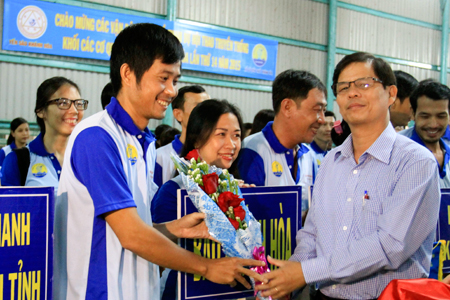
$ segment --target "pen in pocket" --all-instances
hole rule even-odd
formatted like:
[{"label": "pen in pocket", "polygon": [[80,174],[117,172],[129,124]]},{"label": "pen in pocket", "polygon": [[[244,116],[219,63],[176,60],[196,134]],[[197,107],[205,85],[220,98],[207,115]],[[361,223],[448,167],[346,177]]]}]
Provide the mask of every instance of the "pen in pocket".
[{"label": "pen in pocket", "polygon": [[364,207],[366,203],[367,202],[365,201],[370,199],[368,193],[366,189],[364,192],[362,204],[363,208]]}]

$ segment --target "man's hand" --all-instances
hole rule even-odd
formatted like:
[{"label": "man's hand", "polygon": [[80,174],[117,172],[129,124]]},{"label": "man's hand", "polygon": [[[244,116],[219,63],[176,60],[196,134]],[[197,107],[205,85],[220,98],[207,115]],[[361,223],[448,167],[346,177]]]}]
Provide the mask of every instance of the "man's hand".
[{"label": "man's hand", "polygon": [[244,259],[233,257],[228,257],[219,259],[208,260],[207,270],[204,276],[209,280],[216,283],[223,284],[228,284],[235,287],[237,281],[244,285],[248,289],[252,288],[251,287],[250,283],[246,281],[242,274],[246,275],[255,279],[265,283],[269,282],[259,274],[244,267],[247,266],[263,266],[266,264],[261,261],[250,259]]},{"label": "man's hand", "polygon": [[271,264],[279,267],[278,269],[262,275],[264,278],[269,281],[267,284],[262,284],[255,287],[255,291],[263,291],[262,296],[266,297],[271,295],[273,299],[277,299],[287,295],[296,289],[302,287],[306,285],[301,265],[302,264],[298,262],[286,261],[274,259],[268,256],[268,262]]}]

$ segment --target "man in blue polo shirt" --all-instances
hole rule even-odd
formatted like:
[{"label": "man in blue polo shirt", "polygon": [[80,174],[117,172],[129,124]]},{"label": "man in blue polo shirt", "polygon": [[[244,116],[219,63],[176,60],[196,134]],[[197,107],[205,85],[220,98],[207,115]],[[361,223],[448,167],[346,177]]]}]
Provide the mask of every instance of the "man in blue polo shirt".
[{"label": "man in blue polo shirt", "polygon": [[278,75],[273,83],[272,94],[273,106],[275,113],[274,121],[267,124],[261,132],[251,135],[244,140],[238,165],[240,176],[246,183],[258,186],[275,186],[302,185],[302,221],[308,208],[308,197],[309,189],[313,184],[317,168],[313,154],[304,143],[311,143],[319,128],[325,121],[324,113],[326,106],[326,88],[316,76],[306,71],[288,70]]},{"label": "man in blue polo shirt", "polygon": [[189,118],[191,112],[197,105],[205,100],[210,99],[210,97],[206,92],[204,88],[198,85],[182,87],[178,92],[177,97],[173,100],[172,105],[173,114],[175,118],[182,127],[181,134],[175,136],[175,139],[170,143],[157,149],[156,153],[157,157],[155,169],[155,183],[160,187],[167,181],[171,179],[175,176],[176,170],[170,154],[179,155],[185,142],[186,134],[186,130]]},{"label": "man in blue polo shirt", "polygon": [[[441,188],[450,188],[450,174],[449,170],[450,164],[450,148],[443,139],[445,133],[449,122],[450,89],[446,86],[438,82],[431,80],[423,80],[418,86],[411,95],[410,99],[415,125],[409,132],[409,137],[413,140],[430,150],[435,157],[439,170]],[[398,134],[405,135],[405,130]]]},{"label": "man in blue polo shirt", "polygon": [[324,116],[325,114],[325,123],[320,126],[314,139],[308,146],[314,155],[315,157],[315,161],[318,167],[320,167],[320,165],[327,152],[332,149],[333,142],[331,136],[331,132],[334,125],[335,119],[335,114],[331,111],[325,111]]},{"label": "man in blue polo shirt", "polygon": [[92,116],[77,126],[68,141],[55,210],[54,299],[146,299],[159,300],[159,265],[180,271],[199,274],[214,282],[235,285],[237,280],[250,288],[250,284],[243,278],[242,273],[262,280],[262,276],[243,267],[250,265],[263,266],[259,261],[230,258],[211,260],[182,249],[175,242],[177,237],[209,237],[203,222],[204,214],[195,213],[174,221],[153,226],[150,209],[151,201],[157,188],[153,180],[156,155],[155,139],[147,127],[149,119],[162,119],[167,108],[177,94],[176,84],[179,79],[184,52],[181,44],[176,37],[163,27],[148,22],[127,26],[117,37],[112,47],[110,74],[116,95],[106,109]]}]

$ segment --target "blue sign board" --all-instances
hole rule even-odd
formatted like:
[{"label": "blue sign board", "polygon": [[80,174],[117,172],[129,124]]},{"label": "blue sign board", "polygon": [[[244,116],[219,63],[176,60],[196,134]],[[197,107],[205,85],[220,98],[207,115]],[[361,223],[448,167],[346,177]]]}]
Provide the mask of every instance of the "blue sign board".
[{"label": "blue sign board", "polygon": [[169,29],[173,29],[173,23],[160,19],[153,19],[131,15],[121,14],[98,10],[60,4],[30,0],[4,0],[3,39],[3,49],[7,50],[86,58],[104,60],[109,60],[112,45],[116,37],[124,27],[134,23],[149,22],[164,26]]},{"label": "blue sign board", "polygon": [[[263,244],[266,250],[266,254],[274,258],[285,260],[289,259],[294,251],[296,244],[296,236],[297,232],[301,227],[301,186],[286,186],[284,187],[268,187],[246,188],[241,190],[247,206],[257,220],[260,221],[264,240]],[[178,272],[178,300],[197,299],[233,299],[253,296],[253,291],[247,290],[242,286],[238,289],[223,285],[213,283],[200,276]],[[200,239],[190,240],[180,239],[180,246],[203,257],[215,258],[226,257],[221,250],[220,244],[208,240]],[[186,190],[179,190],[178,199],[179,216],[183,216],[190,213],[197,211],[188,196]],[[274,266],[270,266],[272,270]]]},{"label": "blue sign board", "polygon": [[127,26],[136,23],[155,23],[172,31],[182,43],[186,53],[183,63],[183,68],[191,70],[269,80],[275,79],[278,42],[271,40],[252,37],[220,30],[211,29],[206,26],[193,25],[185,21],[176,22],[160,19],[137,16],[48,2],[33,0],[4,0],[3,36],[2,49],[7,50],[105,60],[109,60],[112,46],[116,36]]},{"label": "blue sign board", "polygon": [[49,187],[35,187],[29,188],[16,187],[12,188],[0,188],[0,299],[52,299],[53,250],[53,227],[54,189]]},{"label": "blue sign board", "polygon": [[232,33],[225,31],[209,29],[206,24],[204,27],[190,24],[188,21],[180,21],[175,23],[175,29],[174,33],[182,43],[185,53],[185,57],[183,61],[183,68],[191,70],[245,77],[267,80],[271,80],[275,79],[278,42],[271,40],[256,38],[240,34]]}]

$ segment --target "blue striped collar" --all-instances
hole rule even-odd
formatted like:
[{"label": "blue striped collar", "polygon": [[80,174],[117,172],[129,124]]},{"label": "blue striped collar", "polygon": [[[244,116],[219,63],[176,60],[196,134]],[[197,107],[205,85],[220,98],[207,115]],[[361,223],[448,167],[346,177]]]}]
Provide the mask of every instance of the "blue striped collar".
[{"label": "blue striped collar", "polygon": [[[292,149],[289,149],[283,146],[279,141],[274,132],[272,127],[273,121],[270,121],[262,130],[262,132],[269,144],[272,149],[277,153],[284,153]],[[300,143],[301,144],[298,144],[299,148],[297,153],[297,157],[301,157],[301,156],[309,151],[308,147]]]},{"label": "blue striped collar", "polygon": [[327,151],[321,149],[315,141],[312,141],[310,144],[311,147],[316,153],[321,154],[323,153],[324,155]]},{"label": "blue striped collar", "polygon": [[44,156],[43,157],[52,155],[50,154],[52,153],[48,153],[44,145],[42,133],[40,133],[34,140],[29,143],[29,148],[31,153],[32,152],[40,156]]},{"label": "blue striped collar", "polygon": [[15,145],[15,141],[11,141],[13,142],[9,145],[11,149],[13,149],[17,148],[16,143]]},{"label": "blue striped collar", "polygon": [[[360,156],[363,157],[366,153],[372,156],[378,160],[385,163],[385,164],[389,164],[392,152],[393,146],[397,137],[397,134],[390,122],[385,129],[373,144]],[[344,142],[336,153],[335,156],[335,161],[341,154],[345,157],[354,157],[353,148],[353,144],[352,133]]]},{"label": "blue striped collar", "polygon": [[131,117],[122,107],[116,98],[112,96],[110,104],[106,108],[107,111],[116,122],[126,131],[130,134],[136,136],[147,136],[148,139],[152,140],[156,140],[153,134],[146,128],[142,131],[135,125]]}]

